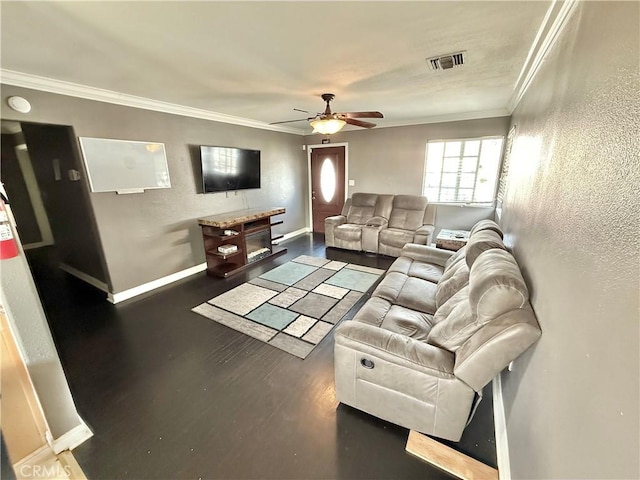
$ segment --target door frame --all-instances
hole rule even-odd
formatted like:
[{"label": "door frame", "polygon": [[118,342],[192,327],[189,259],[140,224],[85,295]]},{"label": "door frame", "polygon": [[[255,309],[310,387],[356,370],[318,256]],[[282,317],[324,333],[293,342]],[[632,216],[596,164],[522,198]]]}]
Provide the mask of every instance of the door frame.
[{"label": "door frame", "polygon": [[313,232],[312,203],[312,182],[311,159],[312,149],[322,148],[344,147],[345,153],[345,176],[344,180],[345,184],[345,196],[344,200],[348,199],[349,165],[349,155],[348,142],[341,142],[339,143],[318,144],[306,145],[308,165],[308,198],[307,221],[307,225],[308,231]]}]

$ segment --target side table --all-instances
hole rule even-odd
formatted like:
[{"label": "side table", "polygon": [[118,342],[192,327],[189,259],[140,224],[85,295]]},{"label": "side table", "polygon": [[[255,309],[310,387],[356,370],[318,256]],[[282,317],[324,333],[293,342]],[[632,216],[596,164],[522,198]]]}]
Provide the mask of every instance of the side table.
[{"label": "side table", "polygon": [[449,250],[456,251],[465,246],[469,238],[470,231],[441,229],[436,238],[436,247],[439,248]]}]

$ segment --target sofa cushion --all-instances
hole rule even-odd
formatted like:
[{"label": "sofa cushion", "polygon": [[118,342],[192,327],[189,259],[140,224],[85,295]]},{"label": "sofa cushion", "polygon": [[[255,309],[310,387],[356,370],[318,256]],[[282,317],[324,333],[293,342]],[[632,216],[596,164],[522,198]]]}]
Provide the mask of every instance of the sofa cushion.
[{"label": "sofa cushion", "polygon": [[433,324],[433,316],[428,314],[394,304],[380,297],[372,297],[360,310],[356,315],[353,320],[371,325],[397,333],[422,341],[426,341]]},{"label": "sofa cushion", "polygon": [[502,240],[504,235],[501,229],[497,223],[492,220],[482,220],[476,223],[472,228],[470,232],[470,237],[479,232],[489,230],[493,231],[499,235]]},{"label": "sofa cushion", "polygon": [[375,326],[419,340],[423,341],[427,339],[429,332],[433,325],[433,315],[420,312],[397,305],[395,305],[383,298],[379,297],[372,297],[358,312],[352,320]]},{"label": "sofa cushion", "polygon": [[392,305],[392,303],[381,297],[374,297],[372,296],[362,307],[353,318],[353,321],[356,321],[368,324],[376,327],[380,327],[385,317],[388,313]]},{"label": "sofa cushion", "polygon": [[351,205],[347,214],[347,223],[362,225],[366,224],[369,219],[375,215],[375,209],[378,196],[377,194],[363,193],[354,193],[351,198]]},{"label": "sofa cushion", "polygon": [[510,253],[500,249],[491,249],[480,254],[471,268],[469,274],[469,285],[464,287],[437,309],[433,321],[435,326],[430,331],[428,342],[454,352],[459,348],[478,330],[493,320],[508,312],[523,308],[528,304],[528,290],[515,260]]},{"label": "sofa cushion", "polygon": [[394,195],[388,194],[379,194],[377,199],[374,212],[375,216],[385,218],[385,225],[388,221],[392,208]]},{"label": "sofa cushion", "polygon": [[434,325],[429,334],[427,341],[431,344],[445,349],[454,352],[464,344],[481,326],[475,322],[475,317],[471,309],[469,301],[469,286],[465,286],[455,294],[436,311],[433,321]]},{"label": "sofa cushion", "polygon": [[483,253],[478,258],[471,269],[470,276],[469,302],[472,310],[477,317],[476,322],[482,325],[507,312],[524,307],[528,303],[529,293],[519,268],[512,255],[506,251],[495,249]]},{"label": "sofa cushion", "polygon": [[334,230],[334,236],[339,239],[352,242],[355,241],[360,241],[362,234],[362,225],[348,224],[349,223],[337,226]]},{"label": "sofa cushion", "polygon": [[403,248],[405,244],[412,242],[414,237],[414,232],[412,231],[395,229],[396,228],[388,228],[381,231],[379,235],[380,242],[386,245],[393,246],[399,248]]},{"label": "sofa cushion", "polygon": [[412,231],[412,235],[423,224],[423,220],[428,202],[426,197],[414,195],[396,195],[393,200],[393,206],[389,220],[389,227],[399,229]]},{"label": "sofa cushion", "polygon": [[387,271],[390,272],[398,272],[410,276],[436,283],[440,280],[443,274],[443,267],[435,264],[421,262],[405,256],[402,256],[397,258]]},{"label": "sofa cushion", "polygon": [[468,267],[471,268],[478,256],[484,252],[491,249],[498,249],[507,250],[499,235],[495,232],[491,230],[485,230],[474,234],[469,240],[465,248],[465,259]]},{"label": "sofa cushion", "polygon": [[461,264],[461,263],[466,265],[466,256],[464,255],[462,255],[449,264],[449,266],[445,268],[445,271],[449,269],[454,268],[456,265]]},{"label": "sofa cushion", "polygon": [[452,264],[456,263],[458,261],[462,260],[464,261],[466,250],[466,245],[462,247],[457,251],[446,261],[445,266],[445,271],[452,266]]},{"label": "sofa cushion", "polygon": [[436,305],[438,308],[448,301],[452,296],[469,283],[469,270],[466,264],[466,262],[460,259],[444,272],[440,280],[437,285],[436,292]]},{"label": "sofa cushion", "polygon": [[424,313],[433,314],[436,310],[435,298],[436,284],[428,281],[402,274],[398,272],[388,272],[372,294],[372,297],[380,297],[394,304],[419,311]]},{"label": "sofa cushion", "polygon": [[399,333],[420,341],[426,341],[433,324],[433,315],[411,309],[398,305],[392,305],[380,327],[396,333]]}]

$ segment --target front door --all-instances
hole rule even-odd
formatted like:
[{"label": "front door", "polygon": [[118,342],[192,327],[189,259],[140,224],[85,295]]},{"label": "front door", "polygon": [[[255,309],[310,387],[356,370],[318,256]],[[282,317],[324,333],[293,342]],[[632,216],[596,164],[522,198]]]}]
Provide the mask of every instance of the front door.
[{"label": "front door", "polygon": [[345,146],[338,147],[313,148],[311,155],[312,224],[314,232],[324,233],[324,218],[340,214],[344,205],[345,191]]}]

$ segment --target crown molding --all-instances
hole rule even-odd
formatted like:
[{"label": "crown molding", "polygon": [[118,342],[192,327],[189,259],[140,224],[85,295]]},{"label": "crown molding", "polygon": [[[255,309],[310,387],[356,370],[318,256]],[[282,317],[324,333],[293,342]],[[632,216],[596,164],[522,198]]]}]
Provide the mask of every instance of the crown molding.
[{"label": "crown molding", "polygon": [[0,69],[0,81],[4,84],[57,94],[131,107],[196,118],[254,128],[304,136],[305,130],[278,125],[270,125],[266,123],[241,117],[233,116],[197,108],[180,105],[88,86],[6,69]]},{"label": "crown molding", "polygon": [[383,125],[379,125],[375,128],[384,128],[408,126],[414,126],[426,124],[440,123],[460,121],[509,116],[510,114],[507,108],[484,110],[468,112],[463,112],[448,114],[429,116],[405,122],[402,121],[386,123]]},{"label": "crown molding", "polygon": [[[276,125],[271,125],[258,121],[185,106],[83,85],[6,69],[0,69],[0,80],[3,84],[90,100],[184,116],[261,129],[304,136],[313,135],[305,129]],[[424,117],[407,121],[392,122],[376,126],[377,129],[479,119],[505,116],[509,116],[512,110],[504,108],[470,112],[464,112]],[[359,131],[359,129],[347,127],[344,131]]]},{"label": "crown molding", "polygon": [[[418,126],[428,124],[462,121],[510,116],[511,114],[506,107],[497,109],[485,110],[480,111],[456,113],[425,117],[408,121],[401,121],[386,123],[382,125],[378,124],[374,129],[377,130],[386,128]],[[344,129],[338,133],[347,132],[365,132],[369,130],[347,125]],[[322,137],[322,134],[310,132],[304,136],[309,137],[315,136]]]},{"label": "crown molding", "polygon": [[541,24],[519,76],[516,82],[512,96],[508,104],[509,115],[512,114],[540,69],[543,62],[551,50],[567,23],[576,6],[582,0],[553,0]]}]

